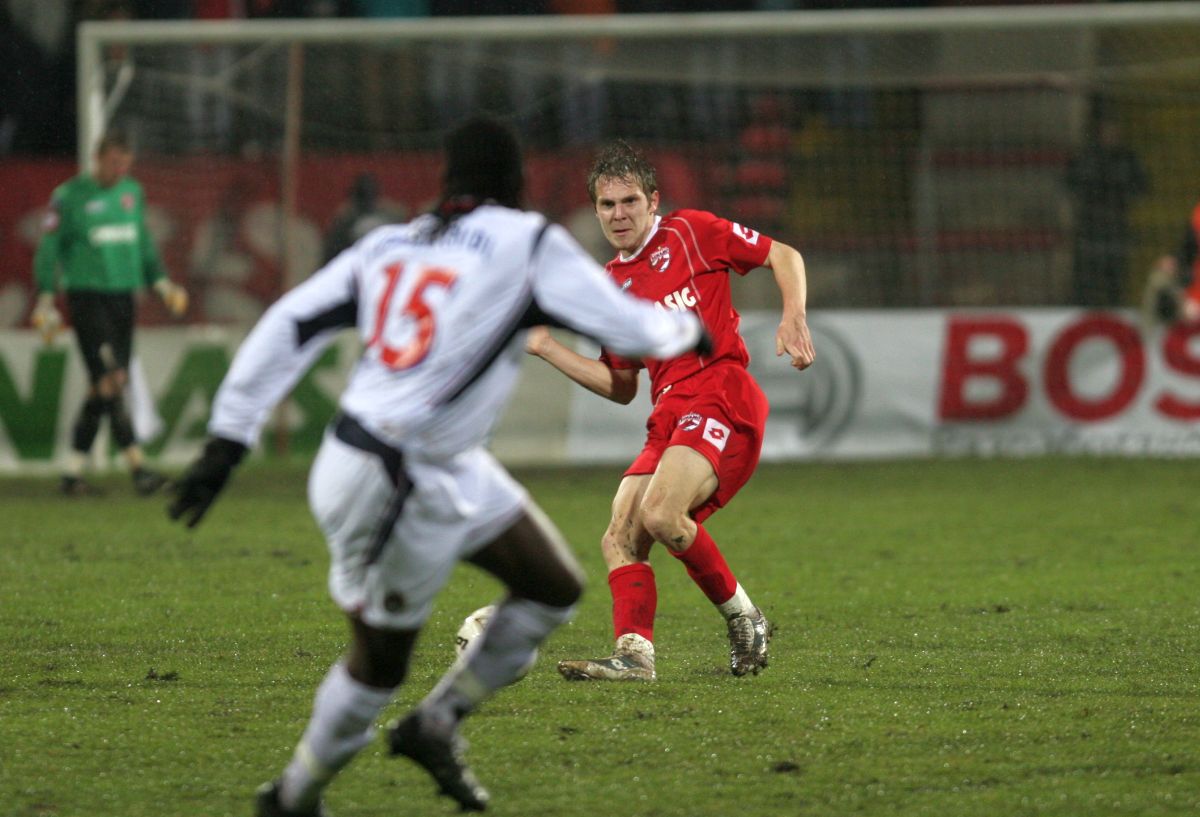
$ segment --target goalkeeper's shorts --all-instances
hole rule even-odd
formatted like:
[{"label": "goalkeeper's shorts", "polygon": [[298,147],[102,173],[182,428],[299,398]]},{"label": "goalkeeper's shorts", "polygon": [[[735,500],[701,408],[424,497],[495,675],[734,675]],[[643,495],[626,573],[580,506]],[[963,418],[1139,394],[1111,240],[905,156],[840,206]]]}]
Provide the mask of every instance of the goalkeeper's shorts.
[{"label": "goalkeeper's shorts", "polygon": [[84,290],[69,290],[66,297],[70,317],[91,383],[95,384],[112,369],[128,369],[131,353],[135,313],[134,298],[131,292],[108,292]]}]

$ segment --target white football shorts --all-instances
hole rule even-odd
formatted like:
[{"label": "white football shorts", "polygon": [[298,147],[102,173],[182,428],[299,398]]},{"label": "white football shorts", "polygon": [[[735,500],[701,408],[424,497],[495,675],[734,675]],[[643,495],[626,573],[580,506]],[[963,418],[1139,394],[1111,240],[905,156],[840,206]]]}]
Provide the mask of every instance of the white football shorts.
[{"label": "white football shorts", "polygon": [[[395,525],[377,541],[396,490],[379,456],[349,445],[327,431],[310,473],[308,489],[310,506],[330,548],[329,590],[334,601],[349,614],[358,615],[369,626],[384,629],[418,629],[430,614],[433,598],[444,585],[457,562],[472,555],[513,525],[527,506],[527,493],[482,446],[462,453],[451,459],[432,462],[406,456],[404,468],[412,484]],[[383,544],[374,562],[370,554],[373,544]]]}]

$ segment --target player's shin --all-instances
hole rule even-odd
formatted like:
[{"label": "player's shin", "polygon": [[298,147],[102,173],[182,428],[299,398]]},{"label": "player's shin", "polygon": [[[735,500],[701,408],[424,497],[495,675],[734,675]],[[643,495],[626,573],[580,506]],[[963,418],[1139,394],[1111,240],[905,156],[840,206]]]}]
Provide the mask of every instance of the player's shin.
[{"label": "player's shin", "polygon": [[107,399],[105,408],[110,418],[110,425],[114,440],[120,449],[125,450],[136,443],[136,437],[131,418],[122,395],[118,394]]},{"label": "player's shin", "polygon": [[98,433],[101,420],[106,411],[106,404],[104,399],[96,394],[87,398],[74,425],[72,437],[72,447],[75,451],[85,454],[90,450]]},{"label": "player's shin", "polygon": [[649,562],[638,562],[613,569],[607,577],[613,600],[612,614],[613,618],[614,637],[618,639],[627,634],[636,634],[648,643],[653,641],[653,629],[657,603],[657,592],[654,572]]},{"label": "player's shin", "polygon": [[497,607],[482,636],[469,648],[464,660],[453,666],[421,704],[421,708],[434,717],[456,721],[501,688],[518,680],[526,673],[538,647],[552,631],[569,620],[574,612],[574,606],[558,607],[522,598],[509,597]]},{"label": "player's shin", "polygon": [[324,788],[338,771],[369,743],[375,734],[374,723],[379,714],[392,698],[393,690],[368,686],[352,678],[342,661],[333,666],[317,690],[309,723],[280,781],[279,800],[285,808],[301,812],[314,808]]},{"label": "player's shin", "polygon": [[[702,525],[697,525],[697,532],[693,542],[688,548],[680,552],[670,552],[685,565],[688,574],[711,602],[719,607],[728,603],[738,601],[736,592],[738,584],[721,552],[714,541]],[[738,609],[726,614],[726,618],[747,611]]]}]

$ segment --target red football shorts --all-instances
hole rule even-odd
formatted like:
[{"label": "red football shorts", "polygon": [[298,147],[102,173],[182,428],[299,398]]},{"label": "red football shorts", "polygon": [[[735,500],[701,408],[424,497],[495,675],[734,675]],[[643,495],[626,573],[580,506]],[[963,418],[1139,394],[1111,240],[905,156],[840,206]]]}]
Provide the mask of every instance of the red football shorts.
[{"label": "red football shorts", "polygon": [[647,438],[643,449],[625,472],[625,476],[650,474],[655,471],[666,447],[680,445],[689,447],[709,460],[719,481],[716,491],[692,513],[693,518],[699,523],[725,505],[750,478],[759,461],[768,412],[768,403],[764,393],[748,371],[739,365],[731,364],[706,369],[676,384],[659,397],[646,424]]}]

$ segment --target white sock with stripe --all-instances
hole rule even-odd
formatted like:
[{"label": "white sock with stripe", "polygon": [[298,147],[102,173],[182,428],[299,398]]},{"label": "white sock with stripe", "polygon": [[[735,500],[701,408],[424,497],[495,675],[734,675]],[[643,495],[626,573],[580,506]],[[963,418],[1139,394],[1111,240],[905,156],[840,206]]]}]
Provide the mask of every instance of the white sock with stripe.
[{"label": "white sock with stripe", "polygon": [[393,691],[364,685],[350,676],[342,661],[332,667],[316,692],[312,714],[306,730],[282,776],[279,797],[284,809],[304,811],[313,808],[320,798],[321,792],[337,772],[371,741],[375,733],[374,725],[375,719],[392,698]]},{"label": "white sock with stripe", "polygon": [[509,599],[498,606],[482,637],[469,648],[464,661],[452,667],[423,701],[421,707],[439,719],[457,720],[499,689],[522,678],[538,646],[556,628],[570,619],[575,608],[554,607],[525,599]]}]

